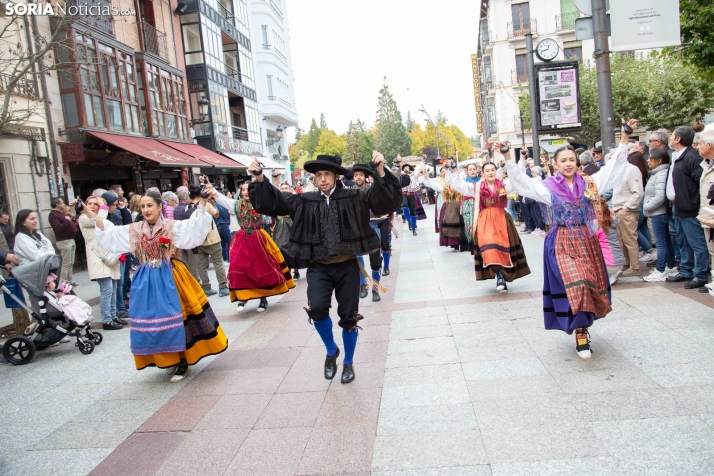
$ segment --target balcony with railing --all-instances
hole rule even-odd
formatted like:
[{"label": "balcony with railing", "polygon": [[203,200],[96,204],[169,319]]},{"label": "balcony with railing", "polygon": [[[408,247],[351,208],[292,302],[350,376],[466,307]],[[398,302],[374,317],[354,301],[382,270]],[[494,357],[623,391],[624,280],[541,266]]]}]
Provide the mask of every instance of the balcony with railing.
[{"label": "balcony with railing", "polygon": [[224,67],[224,72],[227,76],[236,80],[242,83],[242,76],[241,72],[235,69],[229,65],[225,63],[223,63]]},{"label": "balcony with railing", "polygon": [[[77,11],[78,14],[72,16],[72,21],[78,21],[107,34],[115,36],[114,19],[112,15],[89,15],[89,9],[104,11],[111,11],[112,5],[111,0],[66,0],[65,7],[67,11]],[[71,6],[73,9],[69,10]]]},{"label": "balcony with railing", "polygon": [[508,39],[520,38],[530,33],[536,35],[537,33],[537,20],[534,18],[526,18],[519,22],[507,22],[508,35]]},{"label": "balcony with railing", "polygon": [[[11,86],[12,94],[21,96],[32,97],[39,97],[36,79],[30,75],[22,76]],[[0,74],[0,91],[6,91],[10,88],[9,84],[16,77],[8,74]]]},{"label": "balcony with railing", "polygon": [[229,10],[219,2],[218,5],[218,11],[221,16],[230,22],[234,24],[235,20],[235,17],[232,11]]},{"label": "balcony with railing", "polygon": [[248,141],[248,130],[235,126],[230,126],[231,130],[231,136],[235,139],[244,141]]},{"label": "balcony with railing", "polygon": [[277,96],[267,96],[268,100],[272,102],[278,102],[288,107],[291,107],[292,105],[290,102],[284,99]]},{"label": "balcony with railing", "polygon": [[567,13],[556,15],[556,31],[560,32],[562,31],[575,30],[575,20],[581,17],[581,12],[570,12]]},{"label": "balcony with railing", "polygon": [[169,61],[166,33],[162,32],[145,21],[141,21],[141,26],[144,39],[144,43],[145,51],[152,53],[167,61]]},{"label": "balcony with railing", "polygon": [[525,70],[517,70],[517,69],[511,71],[511,84],[517,84],[528,83],[528,76]]}]

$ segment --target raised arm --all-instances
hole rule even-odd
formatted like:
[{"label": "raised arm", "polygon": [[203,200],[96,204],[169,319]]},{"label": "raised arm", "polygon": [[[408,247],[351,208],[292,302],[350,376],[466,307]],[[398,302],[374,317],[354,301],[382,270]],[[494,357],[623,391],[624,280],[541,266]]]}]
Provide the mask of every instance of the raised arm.
[{"label": "raised arm", "polygon": [[207,211],[205,205],[199,205],[187,220],[176,221],[174,224],[174,245],[180,249],[191,249],[201,245],[205,240],[211,228],[213,222],[213,218]]},{"label": "raised arm", "polygon": [[449,185],[456,191],[466,196],[474,196],[475,190],[474,185],[468,182],[458,173],[454,172],[449,168],[446,172],[446,180]]},{"label": "raised arm", "polygon": [[[628,155],[627,147],[630,135],[625,131],[623,126],[621,133],[621,141],[617,149],[611,153],[610,158],[606,164],[596,173],[591,176],[600,195],[613,189],[620,184],[625,174],[625,170],[628,163],[627,159]],[[636,119],[631,119],[628,124],[633,130],[637,128],[638,123]]]},{"label": "raised arm", "polygon": [[213,195],[217,203],[228,210],[230,214],[235,215],[235,207],[236,199],[229,198],[222,194],[216,191]]},{"label": "raised arm", "polygon": [[402,201],[402,194],[399,179],[384,167],[382,177],[378,172],[373,175],[374,184],[365,191],[369,209],[377,216],[386,215],[395,211],[401,207]]},{"label": "raised arm", "polygon": [[116,226],[108,220],[103,220],[104,217],[97,219],[103,221],[103,229],[99,227],[96,222],[84,214],[79,217],[80,227],[85,228],[94,228],[94,234],[97,241],[101,248],[110,253],[125,253],[130,252],[129,229],[129,225]]},{"label": "raised arm", "polygon": [[444,188],[441,182],[431,178],[422,176],[418,178],[419,183],[440,193],[442,193]]},{"label": "raised arm", "polygon": [[[513,189],[523,196],[532,199],[550,206],[552,202],[551,194],[542,182],[534,178],[528,177],[525,173],[512,158],[510,150],[506,156],[502,154],[505,160],[506,168],[508,175],[508,179],[512,193]],[[495,150],[499,150],[500,143],[495,143]]]}]

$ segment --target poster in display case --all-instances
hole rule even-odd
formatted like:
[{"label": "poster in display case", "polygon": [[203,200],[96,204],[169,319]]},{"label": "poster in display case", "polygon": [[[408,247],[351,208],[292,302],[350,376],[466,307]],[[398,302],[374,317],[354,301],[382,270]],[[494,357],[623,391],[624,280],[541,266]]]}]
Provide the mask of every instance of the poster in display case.
[{"label": "poster in display case", "polygon": [[536,86],[538,110],[537,125],[539,133],[563,132],[580,130],[581,120],[579,94],[579,63],[575,61],[557,61],[559,62],[540,63],[535,65]]}]

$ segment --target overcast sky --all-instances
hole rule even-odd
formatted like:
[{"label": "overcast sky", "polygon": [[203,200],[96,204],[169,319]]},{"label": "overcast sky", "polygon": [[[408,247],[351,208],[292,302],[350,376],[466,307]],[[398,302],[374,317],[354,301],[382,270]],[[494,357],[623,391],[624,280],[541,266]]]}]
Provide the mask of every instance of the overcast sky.
[{"label": "overcast sky", "polygon": [[[471,65],[471,54],[476,52],[479,8],[477,1],[449,0],[426,2],[418,0],[287,0],[291,50],[295,83],[295,97],[301,129],[307,130],[313,117],[319,121],[320,113],[325,113],[328,127],[340,134],[346,132],[350,120],[361,119],[370,127],[374,124],[379,91],[385,77],[404,119],[408,111],[423,125],[425,116],[417,111],[422,103],[433,119],[438,108],[469,137],[476,134],[476,122]],[[292,141],[294,128],[288,134]]]}]

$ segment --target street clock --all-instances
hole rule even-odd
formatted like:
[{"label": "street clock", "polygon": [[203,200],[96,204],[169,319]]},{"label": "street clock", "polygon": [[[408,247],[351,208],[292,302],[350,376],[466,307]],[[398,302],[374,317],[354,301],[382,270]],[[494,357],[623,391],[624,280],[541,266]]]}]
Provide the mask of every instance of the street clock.
[{"label": "street clock", "polygon": [[541,40],[536,47],[535,52],[539,59],[545,62],[549,62],[555,59],[559,53],[560,49],[559,45],[556,40],[550,38],[546,38]]}]

